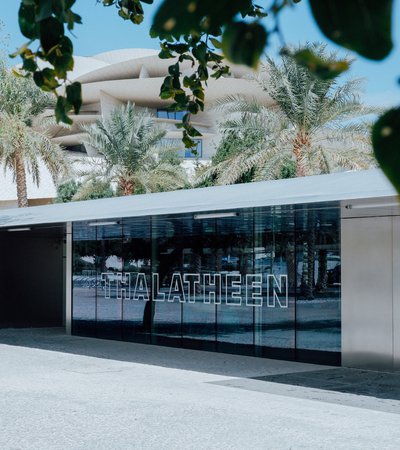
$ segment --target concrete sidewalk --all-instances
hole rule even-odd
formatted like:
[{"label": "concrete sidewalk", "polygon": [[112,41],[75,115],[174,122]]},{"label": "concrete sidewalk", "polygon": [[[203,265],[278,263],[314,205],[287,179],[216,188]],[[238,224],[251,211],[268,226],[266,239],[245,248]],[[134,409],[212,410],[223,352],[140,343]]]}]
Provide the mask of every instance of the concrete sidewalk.
[{"label": "concrete sidewalk", "polygon": [[60,330],[0,330],[0,449],[276,449],[303,448],[307,449],[400,448],[400,375],[329,367],[272,360],[67,336]]}]

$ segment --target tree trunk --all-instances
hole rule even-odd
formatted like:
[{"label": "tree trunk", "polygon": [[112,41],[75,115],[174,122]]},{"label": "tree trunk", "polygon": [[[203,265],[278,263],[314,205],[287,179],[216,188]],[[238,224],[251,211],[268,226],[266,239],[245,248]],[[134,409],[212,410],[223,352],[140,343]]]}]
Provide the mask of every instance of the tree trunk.
[{"label": "tree trunk", "polygon": [[315,213],[312,211],[307,211],[307,230],[305,238],[303,244],[303,261],[302,276],[301,291],[304,298],[310,300],[314,298],[314,287],[315,279],[314,281],[315,253],[315,244],[316,240],[315,227]]},{"label": "tree trunk", "polygon": [[317,289],[320,293],[326,291],[328,284],[327,258],[327,250],[323,249],[319,250],[319,257],[318,274]]},{"label": "tree trunk", "polygon": [[24,163],[20,149],[17,149],[15,153],[15,173],[17,193],[18,208],[24,207],[28,207],[27,186],[26,177],[26,173]]},{"label": "tree trunk", "polygon": [[295,247],[294,243],[290,242],[286,243],[285,256],[287,267],[287,271],[289,287],[290,292],[294,292],[296,285],[295,280],[296,282],[296,274],[295,251]]},{"label": "tree trunk", "polygon": [[119,187],[121,192],[123,196],[127,196],[135,194],[134,193],[134,183],[128,179],[122,178],[119,180]]},{"label": "tree trunk", "polygon": [[[193,273],[196,274],[201,275],[202,259],[201,250],[197,248],[193,254]],[[196,293],[197,294],[201,294],[202,290],[200,282],[195,285]]]},{"label": "tree trunk", "polygon": [[293,142],[293,154],[295,159],[296,171],[296,177],[302,177],[306,176],[306,169],[304,161],[304,154],[310,144],[309,136],[305,133],[300,131],[297,134]]},{"label": "tree trunk", "polygon": [[308,272],[307,276],[308,282],[306,286],[305,292],[306,298],[310,300],[314,298],[314,288],[315,278],[314,274],[315,262],[315,229],[312,223],[312,227],[309,232],[307,249],[308,248],[307,256],[308,262],[307,266],[308,268]]}]

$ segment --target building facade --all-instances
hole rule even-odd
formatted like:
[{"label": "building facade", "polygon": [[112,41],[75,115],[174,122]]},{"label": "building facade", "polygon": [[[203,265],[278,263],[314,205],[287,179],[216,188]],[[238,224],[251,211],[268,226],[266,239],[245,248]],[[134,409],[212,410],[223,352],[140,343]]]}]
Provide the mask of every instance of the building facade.
[{"label": "building facade", "polygon": [[328,175],[80,202],[0,212],[0,326],[65,326],[66,332],[78,335],[293,360],[389,370],[400,370],[400,281],[397,275],[400,264],[400,208],[395,191],[379,169]]}]

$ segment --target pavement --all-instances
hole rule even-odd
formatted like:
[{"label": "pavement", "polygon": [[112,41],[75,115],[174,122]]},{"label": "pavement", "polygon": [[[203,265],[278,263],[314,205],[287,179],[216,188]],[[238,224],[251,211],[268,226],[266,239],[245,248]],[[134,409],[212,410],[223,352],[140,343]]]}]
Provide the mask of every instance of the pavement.
[{"label": "pavement", "polygon": [[0,330],[0,449],[53,449],[186,449],[400,449],[400,374],[333,367],[113,341],[109,341],[65,335],[61,329],[27,329],[23,330]]}]

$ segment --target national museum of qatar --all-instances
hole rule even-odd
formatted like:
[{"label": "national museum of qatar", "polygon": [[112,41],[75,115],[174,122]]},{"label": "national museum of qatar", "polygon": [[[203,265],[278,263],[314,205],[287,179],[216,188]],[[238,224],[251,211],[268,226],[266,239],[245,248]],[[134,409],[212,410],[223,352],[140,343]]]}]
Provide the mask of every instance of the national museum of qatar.
[{"label": "national museum of qatar", "polygon": [[379,169],[265,182],[187,190],[0,211],[0,327],[65,327],[66,332],[82,336],[317,363],[396,370],[400,368],[400,239],[400,211],[395,192]]}]

